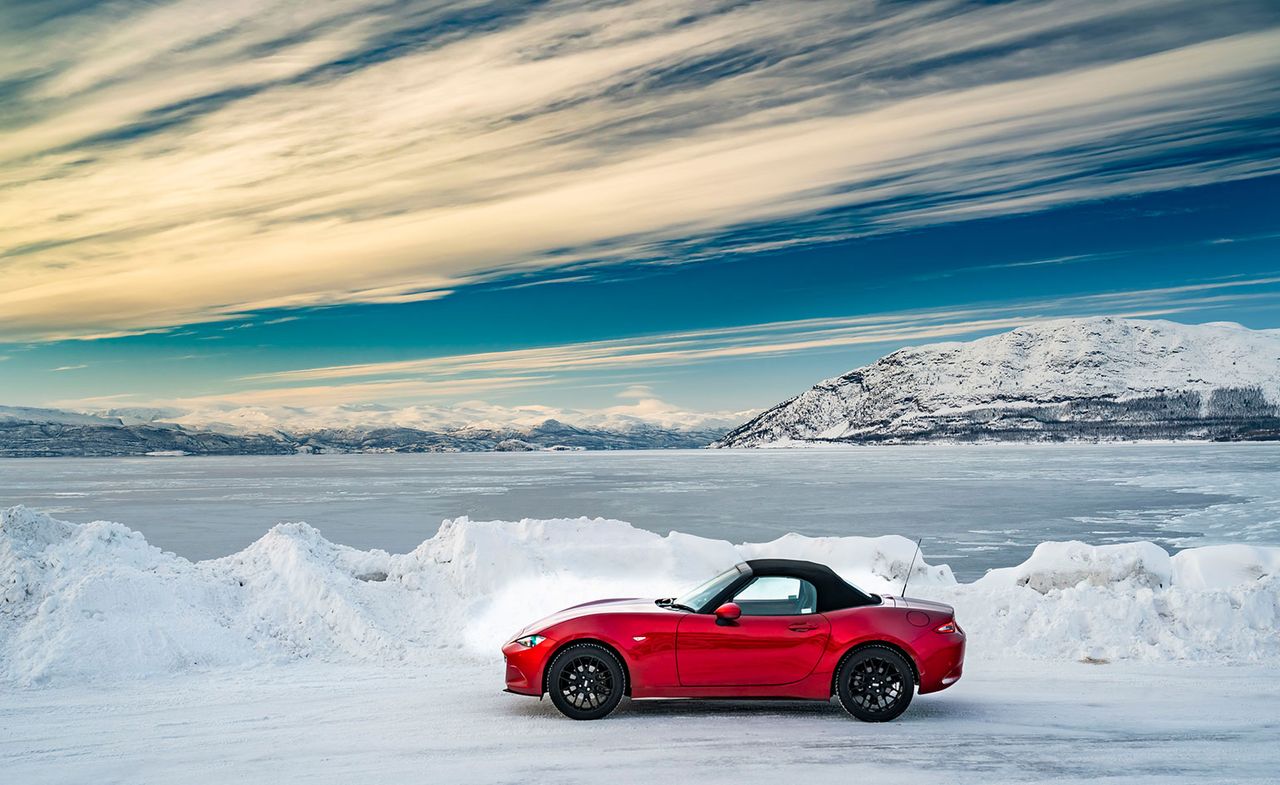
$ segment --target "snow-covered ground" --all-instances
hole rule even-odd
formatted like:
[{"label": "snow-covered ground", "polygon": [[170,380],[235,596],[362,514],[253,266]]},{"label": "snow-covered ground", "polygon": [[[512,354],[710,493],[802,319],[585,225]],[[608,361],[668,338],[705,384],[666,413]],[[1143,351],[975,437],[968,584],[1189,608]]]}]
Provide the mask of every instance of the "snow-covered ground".
[{"label": "snow-covered ground", "polygon": [[692,773],[701,781],[785,780],[907,782],[938,776],[957,782],[1089,781],[1108,778],[1152,782],[1274,782],[1280,759],[1274,741],[1280,724],[1280,548],[1224,544],[1169,553],[1153,543],[1044,542],[1025,562],[964,584],[926,552],[911,571],[911,594],[952,602],[970,637],[967,674],[957,687],[919,700],[900,721],[882,727],[855,723],[832,704],[636,703],[603,723],[562,720],[547,703],[502,694],[498,645],[526,622],[560,607],[600,596],[667,596],[738,560],[768,555],[820,559],[868,591],[897,591],[908,572],[915,545],[901,536],[812,538],[791,534],[769,542],[739,544],[678,533],[663,536],[611,519],[446,521],[437,534],[406,554],[359,550],[332,543],[306,524],[280,524],[242,552],[197,563],[153,547],[139,534],[117,523],[72,524],[17,506],[0,513],[0,764],[6,782],[166,782],[415,780],[458,782],[646,780]]},{"label": "snow-covered ground", "polygon": [[906,714],[891,724],[856,723],[834,703],[626,702],[611,718],[590,724],[565,720],[545,701],[499,693],[501,667],[445,655],[429,667],[300,665],[157,679],[138,684],[7,690],[0,694],[0,776],[7,783],[48,784],[356,783],[531,783],[828,783],[1102,783],[1275,783],[1280,759],[1275,740],[1280,733],[1280,670],[1273,666],[1089,664],[973,659],[965,678],[946,692],[917,698]]}]

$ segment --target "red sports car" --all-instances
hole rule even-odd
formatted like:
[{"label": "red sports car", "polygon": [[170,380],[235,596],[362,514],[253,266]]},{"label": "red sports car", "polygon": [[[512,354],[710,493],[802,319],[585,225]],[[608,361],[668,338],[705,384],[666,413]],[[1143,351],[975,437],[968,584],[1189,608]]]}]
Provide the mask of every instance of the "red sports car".
[{"label": "red sports car", "polygon": [[833,693],[852,716],[870,722],[893,720],[908,707],[917,686],[921,694],[942,690],[959,680],[962,670],[966,636],[955,621],[953,608],[941,603],[863,593],[825,566],[807,561],[764,559],[739,564],[680,597],[655,600],[631,599],[601,600],[565,609],[521,630],[504,648],[507,691],[536,697],[548,692],[555,706],[568,717],[582,720],[603,718],[616,707],[624,695],[634,698],[779,698],[829,700]]}]

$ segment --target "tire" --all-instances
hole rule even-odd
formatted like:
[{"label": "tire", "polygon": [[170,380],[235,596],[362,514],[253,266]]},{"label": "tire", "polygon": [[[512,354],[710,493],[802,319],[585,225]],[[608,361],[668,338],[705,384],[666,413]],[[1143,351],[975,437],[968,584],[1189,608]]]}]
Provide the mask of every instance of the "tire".
[{"label": "tire", "polygon": [[843,660],[837,674],[835,692],[843,708],[855,718],[868,722],[888,722],[900,716],[909,706],[914,693],[913,669],[902,654],[884,646],[870,645],[855,650]]},{"label": "tire", "polygon": [[622,665],[613,653],[598,644],[582,643],[568,646],[556,654],[548,667],[546,684],[553,704],[565,716],[575,720],[592,720],[604,718],[617,707],[625,691],[625,675]]}]

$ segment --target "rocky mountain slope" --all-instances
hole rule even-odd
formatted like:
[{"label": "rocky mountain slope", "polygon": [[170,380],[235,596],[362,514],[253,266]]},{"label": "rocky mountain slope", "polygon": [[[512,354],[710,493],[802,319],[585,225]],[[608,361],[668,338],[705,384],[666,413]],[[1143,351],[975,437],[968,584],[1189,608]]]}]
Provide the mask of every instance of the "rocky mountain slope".
[{"label": "rocky mountain slope", "polygon": [[757,447],[833,443],[873,444],[942,441],[1034,441],[1179,439],[1236,440],[1280,438],[1280,330],[1254,331],[1232,323],[1187,325],[1166,321],[1102,317],[1048,321],[970,342],[941,343],[898,350],[871,364],[825,381],[755,417],[712,445],[718,447]]}]

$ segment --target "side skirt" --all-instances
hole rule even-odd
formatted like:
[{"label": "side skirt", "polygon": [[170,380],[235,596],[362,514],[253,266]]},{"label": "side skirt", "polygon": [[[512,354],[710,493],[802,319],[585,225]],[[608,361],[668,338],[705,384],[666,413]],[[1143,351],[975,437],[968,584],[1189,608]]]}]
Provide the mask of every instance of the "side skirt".
[{"label": "side skirt", "polygon": [[782,685],[677,686],[648,687],[638,684],[632,684],[632,697],[636,699],[653,698],[680,698],[725,699],[746,698],[808,700],[827,701],[831,696],[831,673],[813,673],[800,681]]}]

